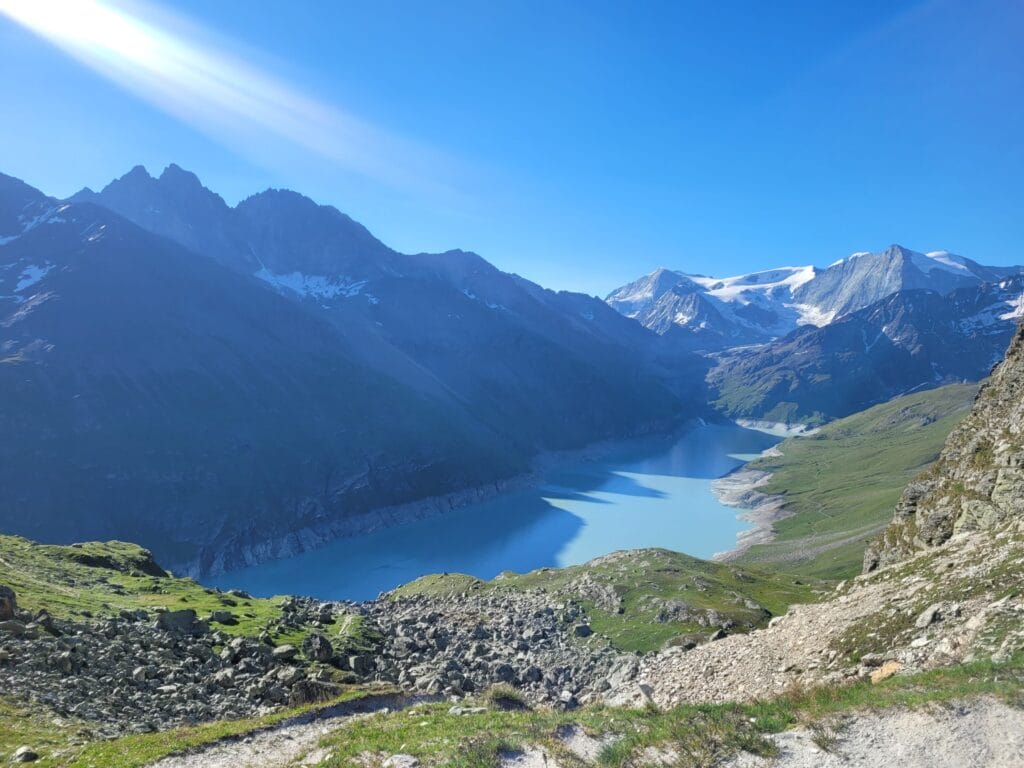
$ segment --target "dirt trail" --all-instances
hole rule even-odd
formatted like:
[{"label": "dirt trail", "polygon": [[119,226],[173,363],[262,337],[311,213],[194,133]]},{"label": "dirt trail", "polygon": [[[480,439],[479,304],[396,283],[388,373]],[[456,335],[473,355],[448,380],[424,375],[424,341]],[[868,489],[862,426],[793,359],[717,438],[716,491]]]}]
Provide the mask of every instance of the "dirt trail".
[{"label": "dirt trail", "polygon": [[813,731],[802,728],[785,732],[772,737],[779,749],[777,758],[760,758],[745,753],[726,764],[726,768],[940,768],[1018,768],[1024,765],[1024,712],[992,699],[980,699],[947,707],[931,707],[919,710],[892,710],[852,716],[837,724],[832,742],[825,751],[815,743]]},{"label": "dirt trail", "polygon": [[320,739],[356,719],[387,710],[392,711],[409,707],[427,700],[423,697],[411,697],[396,694],[369,697],[344,703],[284,721],[274,726],[214,742],[186,753],[169,756],[151,764],[149,768],[284,768],[292,766],[317,765],[329,755],[316,748]]}]

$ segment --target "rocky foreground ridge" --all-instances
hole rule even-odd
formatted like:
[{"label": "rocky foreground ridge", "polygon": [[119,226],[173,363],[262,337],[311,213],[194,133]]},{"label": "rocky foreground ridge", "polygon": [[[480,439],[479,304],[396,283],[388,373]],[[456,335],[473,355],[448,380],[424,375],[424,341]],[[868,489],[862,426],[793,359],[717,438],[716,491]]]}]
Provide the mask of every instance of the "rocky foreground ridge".
[{"label": "rocky foreground ridge", "polygon": [[[756,577],[732,566],[710,564],[659,550],[617,553],[573,569],[543,571],[486,582],[457,575],[429,577],[369,603],[327,602],[298,597],[259,599],[239,591],[223,592],[165,574],[144,549],[117,543],[51,547],[0,536],[0,579],[18,579],[27,601],[22,607],[15,589],[0,587],[0,691],[60,715],[94,724],[98,734],[109,736],[233,718],[254,717],[287,707],[330,700],[357,686],[384,686],[418,695],[463,698],[502,684],[527,701],[567,709],[591,702],[635,679],[640,663],[633,638],[654,631],[687,649],[765,624],[773,613],[741,590],[748,583],[780,592],[793,587],[780,577]],[[592,622],[605,620],[598,632]]]}]

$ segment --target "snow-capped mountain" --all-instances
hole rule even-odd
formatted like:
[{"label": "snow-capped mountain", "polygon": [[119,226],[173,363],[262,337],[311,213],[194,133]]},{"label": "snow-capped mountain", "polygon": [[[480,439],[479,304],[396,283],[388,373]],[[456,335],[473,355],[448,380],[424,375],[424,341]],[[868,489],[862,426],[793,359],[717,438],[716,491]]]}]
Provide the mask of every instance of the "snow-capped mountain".
[{"label": "snow-capped mountain", "polygon": [[662,335],[670,334],[695,349],[718,349],[762,342],[787,332],[796,326],[803,317],[800,309],[794,306],[793,290],[815,277],[814,267],[787,267],[721,279],[660,269],[611,293],[605,300],[611,307]]},{"label": "snow-capped mountain", "polygon": [[959,288],[991,283],[1024,271],[1024,267],[986,267],[964,257],[942,251],[919,253],[895,244],[880,253],[861,252],[839,260],[822,269],[811,266],[778,268],[722,279],[660,269],[611,293],[606,300],[611,307],[662,335],[670,334],[691,348],[709,351],[765,342],[805,325],[822,326],[902,290],[929,289],[945,295]]},{"label": "snow-capped mountain", "polygon": [[785,421],[821,421],[846,415],[901,394],[952,382],[981,380],[1002,357],[1017,324],[1024,316],[1024,274],[956,289],[946,294],[924,289],[901,290],[822,327],[805,326],[765,345],[720,353],[708,377],[712,395],[720,409],[730,416]]}]

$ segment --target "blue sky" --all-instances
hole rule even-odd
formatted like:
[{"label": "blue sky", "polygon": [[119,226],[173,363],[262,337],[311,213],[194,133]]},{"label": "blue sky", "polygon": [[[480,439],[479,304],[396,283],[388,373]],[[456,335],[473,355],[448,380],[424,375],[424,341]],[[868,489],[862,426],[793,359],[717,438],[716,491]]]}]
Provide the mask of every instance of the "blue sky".
[{"label": "blue sky", "polygon": [[854,251],[881,249],[894,241],[919,250],[948,249],[990,264],[1024,263],[1024,5],[1016,0],[901,2],[504,2],[329,2],[181,1],[172,6],[125,1],[105,5],[167,26],[196,49],[241,62],[248,74],[275,83],[293,100],[278,108],[270,95],[254,114],[214,114],[123,86],[0,13],[0,169],[58,196],[102,185],[140,162],[156,173],[172,161],[192,170],[231,203],[269,186],[288,187],[343,209],[393,247],[412,252],[462,247],[545,285],[600,294],[660,265],[718,276],[786,264],[826,264]]}]

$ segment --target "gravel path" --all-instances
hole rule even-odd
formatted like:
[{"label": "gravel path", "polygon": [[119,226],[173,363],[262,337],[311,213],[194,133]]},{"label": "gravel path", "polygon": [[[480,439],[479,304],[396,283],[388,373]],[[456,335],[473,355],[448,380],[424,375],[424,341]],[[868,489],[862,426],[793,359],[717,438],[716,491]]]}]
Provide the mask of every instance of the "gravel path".
[{"label": "gravel path", "polygon": [[[875,671],[857,664],[833,648],[833,642],[847,630],[885,632],[887,626],[904,627],[907,615],[920,616],[930,604],[938,611],[949,594],[964,595],[956,605],[945,606],[948,615],[933,613],[925,623],[911,622],[908,629],[893,629],[893,638],[876,655],[875,666],[892,659],[902,673],[958,663],[970,654],[985,651],[977,644],[990,622],[1013,622],[1024,615],[1024,595],[996,599],[1006,570],[1019,567],[1024,521],[1011,533],[962,535],[918,557],[936,564],[934,578],[895,569],[884,569],[840,585],[832,599],[819,603],[791,606],[787,614],[773,619],[767,628],[706,643],[690,651],[674,647],[643,658],[637,678],[605,693],[607,703],[639,707],[649,700],[666,708],[681,703],[705,703],[774,697],[794,685],[837,684]],[[1024,642],[1024,630],[1007,635],[1011,650]]]},{"label": "gravel path", "polygon": [[981,699],[944,708],[935,707],[923,710],[895,710],[852,716],[837,726],[836,741],[825,752],[815,744],[811,730],[801,728],[779,734],[773,738],[781,752],[775,760],[757,757],[745,753],[728,763],[726,768],[981,768],[1019,768],[1024,765],[1024,712],[992,699]]},{"label": "gravel path", "polygon": [[323,737],[358,718],[366,717],[373,713],[404,708],[419,703],[424,699],[394,695],[376,697],[348,702],[235,738],[225,739],[187,753],[168,757],[151,764],[150,768],[284,768],[292,766],[316,765],[328,756],[316,747]]}]

